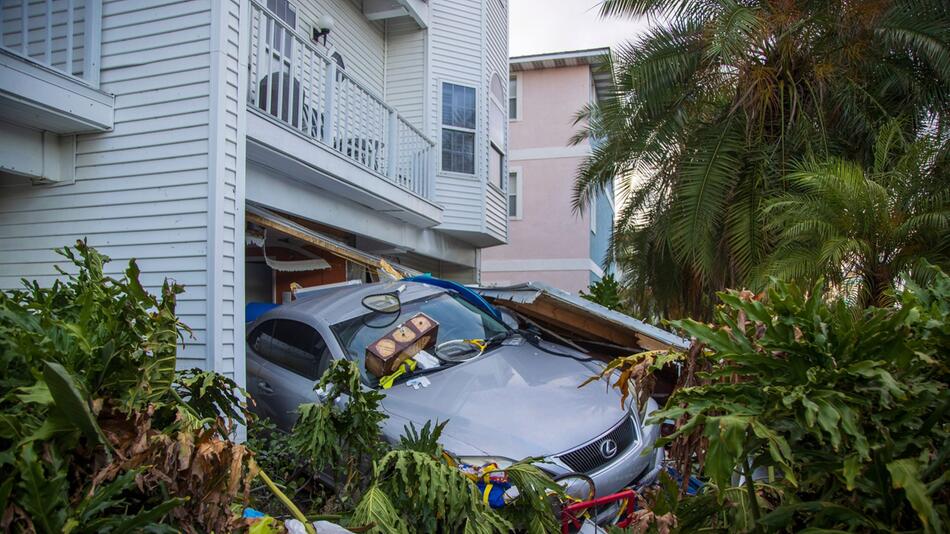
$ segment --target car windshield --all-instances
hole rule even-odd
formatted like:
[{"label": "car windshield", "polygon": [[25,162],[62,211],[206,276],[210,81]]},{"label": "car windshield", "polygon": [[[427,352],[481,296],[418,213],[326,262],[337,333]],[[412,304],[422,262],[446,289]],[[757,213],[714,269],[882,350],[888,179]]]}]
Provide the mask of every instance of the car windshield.
[{"label": "car windshield", "polygon": [[403,304],[399,315],[370,312],[335,325],[331,327],[349,357],[358,363],[360,371],[364,379],[373,386],[377,385],[378,379],[365,370],[365,359],[366,347],[380,338],[396,325],[400,324],[421,311],[439,323],[437,343],[453,340],[478,339],[489,339],[506,332],[507,328],[488,314],[464,300],[456,293],[440,293],[418,300]]}]

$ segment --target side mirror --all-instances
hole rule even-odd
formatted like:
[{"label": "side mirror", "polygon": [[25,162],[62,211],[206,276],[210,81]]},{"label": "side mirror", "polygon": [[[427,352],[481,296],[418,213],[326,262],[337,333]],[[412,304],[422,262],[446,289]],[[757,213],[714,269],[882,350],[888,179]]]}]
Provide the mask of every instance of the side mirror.
[{"label": "side mirror", "polygon": [[401,302],[397,294],[393,293],[383,293],[366,296],[362,300],[362,305],[372,311],[389,314],[394,313],[398,313],[401,309]]}]

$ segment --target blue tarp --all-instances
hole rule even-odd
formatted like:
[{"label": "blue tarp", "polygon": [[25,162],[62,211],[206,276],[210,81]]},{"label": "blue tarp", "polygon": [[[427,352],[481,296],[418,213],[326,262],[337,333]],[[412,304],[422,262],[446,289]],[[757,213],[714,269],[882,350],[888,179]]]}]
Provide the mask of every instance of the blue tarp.
[{"label": "blue tarp", "polygon": [[462,298],[471,304],[485,311],[499,321],[503,321],[500,312],[480,295],[471,289],[463,285],[453,281],[436,278],[426,274],[407,278],[403,280],[427,284],[446,289],[450,289],[459,293]]},{"label": "blue tarp", "polygon": [[254,302],[246,304],[245,315],[245,322],[252,322],[268,311],[277,307],[277,304],[267,303]]}]

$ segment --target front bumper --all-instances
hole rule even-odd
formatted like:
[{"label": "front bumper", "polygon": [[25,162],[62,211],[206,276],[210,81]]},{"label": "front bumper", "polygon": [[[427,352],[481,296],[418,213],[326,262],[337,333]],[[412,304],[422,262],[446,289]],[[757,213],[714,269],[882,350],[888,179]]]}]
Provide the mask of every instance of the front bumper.
[{"label": "front bumper", "polygon": [[[659,425],[639,426],[637,440],[610,462],[586,474],[591,477],[595,484],[596,496],[609,495],[632,485],[648,484],[656,479],[665,457],[662,449],[654,450],[654,445],[660,435]],[[538,466],[547,471],[554,477],[570,473],[572,469],[555,457],[545,458],[545,463]]]}]

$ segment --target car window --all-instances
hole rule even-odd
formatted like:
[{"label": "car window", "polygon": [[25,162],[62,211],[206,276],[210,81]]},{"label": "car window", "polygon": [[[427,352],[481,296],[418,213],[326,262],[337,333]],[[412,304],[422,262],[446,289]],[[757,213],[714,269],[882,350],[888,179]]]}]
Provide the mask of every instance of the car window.
[{"label": "car window", "polygon": [[256,354],[263,355],[265,345],[267,345],[271,342],[276,321],[274,320],[268,320],[256,327],[248,337],[247,344]]},{"label": "car window", "polygon": [[357,361],[365,379],[373,384],[377,381],[365,371],[365,357],[366,347],[377,340],[395,325],[405,321],[419,312],[424,312],[439,323],[437,343],[460,339],[487,339],[506,330],[504,326],[486,313],[453,293],[440,293],[434,296],[403,304],[399,317],[394,317],[372,312],[335,325],[331,327],[350,359]]},{"label": "car window", "polygon": [[[309,379],[314,380],[318,379],[328,364],[328,354],[325,342],[315,329],[305,324],[290,320],[278,319],[273,321],[274,325],[273,337],[270,343],[261,343],[262,350],[258,353],[268,361]],[[266,334],[266,331],[260,335],[262,340]]]}]

